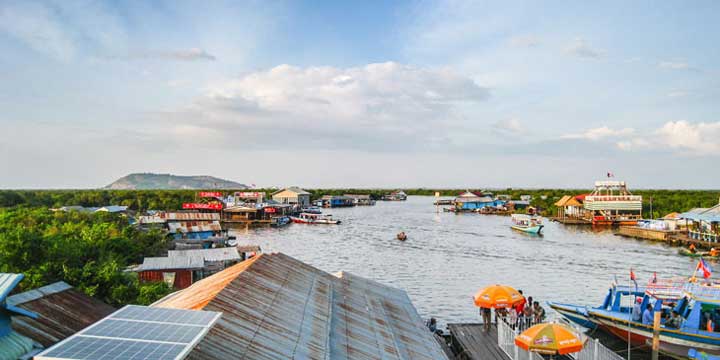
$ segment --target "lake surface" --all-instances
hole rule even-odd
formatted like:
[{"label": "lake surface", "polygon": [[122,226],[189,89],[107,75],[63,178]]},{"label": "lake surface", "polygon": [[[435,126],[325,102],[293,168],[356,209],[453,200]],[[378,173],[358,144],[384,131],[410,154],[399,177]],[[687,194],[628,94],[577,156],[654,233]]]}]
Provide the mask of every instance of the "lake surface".
[{"label": "lake surface", "polygon": [[[545,221],[544,236],[538,237],[511,230],[509,217],[469,214],[437,213],[433,197],[410,197],[406,202],[378,202],[376,206],[330,209],[324,211],[343,221],[341,225],[314,225],[292,224],[281,229],[269,228],[235,230],[240,244],[259,244],[265,252],[282,252],[329,272],[346,271],[403,289],[407,292],[423,318],[436,317],[440,323],[479,321],[478,312],[471,298],[480,287],[496,283],[510,285],[539,301],[558,301],[597,306],[601,303],[615,275],[621,282],[629,282],[629,270],[633,268],[641,284],[646,283],[655,270],[659,277],[690,275],[695,266],[695,260],[677,254],[677,249],[660,243],[635,240],[616,236],[609,230],[594,230],[588,226],[566,226]],[[407,232],[408,240],[404,242],[397,241],[394,236],[401,231]]]}]

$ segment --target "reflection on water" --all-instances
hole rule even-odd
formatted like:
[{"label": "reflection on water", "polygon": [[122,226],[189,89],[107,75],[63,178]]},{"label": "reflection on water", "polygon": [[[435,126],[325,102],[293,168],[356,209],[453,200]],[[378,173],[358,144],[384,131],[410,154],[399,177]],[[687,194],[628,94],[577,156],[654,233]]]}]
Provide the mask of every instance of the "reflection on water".
[{"label": "reflection on water", "polygon": [[[540,301],[557,301],[593,305],[600,304],[615,274],[621,282],[628,279],[631,266],[642,284],[657,270],[659,277],[691,274],[695,264],[693,259],[677,255],[676,249],[663,244],[636,240],[615,236],[609,231],[546,222],[545,235],[540,237],[510,230],[508,217],[469,214],[437,213],[431,197],[411,197],[405,202],[378,202],[376,206],[328,210],[344,223],[340,225],[311,225],[293,224],[281,229],[267,228],[235,230],[240,244],[258,244],[267,252],[283,252],[329,272],[346,271],[406,290],[423,318],[434,316],[442,323],[478,321],[472,298],[477,288],[494,283],[511,285]],[[401,231],[408,233],[408,241],[398,242],[394,237]]]}]

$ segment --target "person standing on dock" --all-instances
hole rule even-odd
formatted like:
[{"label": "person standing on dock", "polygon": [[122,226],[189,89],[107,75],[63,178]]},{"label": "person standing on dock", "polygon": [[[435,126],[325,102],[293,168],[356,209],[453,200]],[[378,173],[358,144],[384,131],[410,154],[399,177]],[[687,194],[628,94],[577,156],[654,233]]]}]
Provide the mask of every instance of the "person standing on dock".
[{"label": "person standing on dock", "polygon": [[519,326],[522,322],[524,318],[524,312],[527,301],[521,289],[517,291],[522,295],[522,297],[521,301],[517,303],[514,307],[516,314],[516,318],[517,316],[516,322],[513,323],[513,326]]},{"label": "person standing on dock", "polygon": [[527,299],[527,301],[523,311],[524,320],[524,324],[525,328],[529,328],[532,324],[534,317],[534,310],[532,306],[533,302],[533,299],[530,295]]},{"label": "person standing on dock", "polygon": [[479,309],[483,319],[483,329],[486,333],[490,331],[492,316],[491,308],[487,308],[483,307]]}]

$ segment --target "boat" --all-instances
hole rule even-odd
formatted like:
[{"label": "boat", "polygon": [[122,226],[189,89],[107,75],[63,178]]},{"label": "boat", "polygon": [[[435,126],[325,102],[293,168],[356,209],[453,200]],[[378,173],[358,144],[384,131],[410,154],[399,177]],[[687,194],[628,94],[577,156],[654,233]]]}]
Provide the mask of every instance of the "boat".
[{"label": "boat", "polygon": [[579,324],[588,324],[591,329],[598,328],[611,334],[624,341],[629,341],[632,346],[647,346],[653,337],[653,327],[631,318],[632,308],[622,298],[631,296],[631,300],[640,299],[640,306],[643,310],[649,303],[654,311],[661,311],[664,315],[675,310],[683,320],[679,328],[670,328],[665,325],[665,318],[661,319],[660,334],[660,351],[675,357],[686,357],[690,350],[694,349],[713,355],[720,355],[720,331],[720,324],[711,330],[707,328],[705,316],[716,317],[720,308],[720,284],[702,284],[690,279],[675,279],[669,281],[652,283],[643,288],[623,287],[612,287],[602,306],[594,308],[555,303],[548,304],[569,320]]},{"label": "boat", "polygon": [[524,214],[512,214],[511,216],[512,226],[511,224],[512,229],[528,233],[535,234],[540,234],[544,226],[541,222],[540,218]]},{"label": "boat", "polygon": [[295,223],[312,224],[339,224],[342,222],[339,220],[332,219],[332,215],[327,214],[325,215],[319,214],[305,213],[301,213],[297,216],[290,216],[291,220]]},{"label": "boat", "polygon": [[287,216],[281,216],[277,217],[272,217],[270,225],[274,227],[281,227],[289,224],[293,221]]},{"label": "boat", "polygon": [[720,259],[720,256],[712,256],[710,251],[698,251],[692,252],[691,250],[684,248],[682,248],[678,250],[678,254],[681,255],[691,257],[701,257],[711,259]]},{"label": "boat", "polygon": [[312,206],[311,207],[307,207],[302,209],[303,214],[304,213],[317,214],[322,214],[322,210],[320,207]]}]

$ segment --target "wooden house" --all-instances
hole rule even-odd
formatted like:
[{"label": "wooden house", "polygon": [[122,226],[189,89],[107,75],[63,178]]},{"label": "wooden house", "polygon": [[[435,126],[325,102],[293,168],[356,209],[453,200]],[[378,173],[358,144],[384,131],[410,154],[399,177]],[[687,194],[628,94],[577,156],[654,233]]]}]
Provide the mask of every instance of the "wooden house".
[{"label": "wooden house", "polygon": [[284,204],[297,205],[301,207],[306,207],[310,206],[310,202],[311,194],[304,190],[297,187],[289,187],[278,191],[272,194],[272,199],[279,203]]}]

